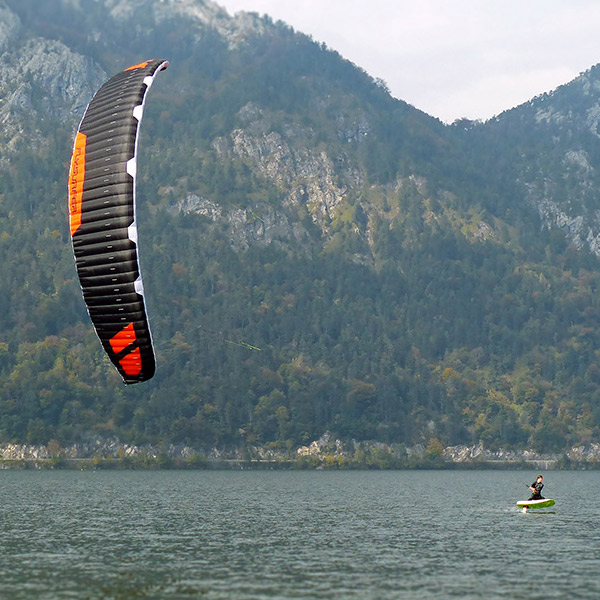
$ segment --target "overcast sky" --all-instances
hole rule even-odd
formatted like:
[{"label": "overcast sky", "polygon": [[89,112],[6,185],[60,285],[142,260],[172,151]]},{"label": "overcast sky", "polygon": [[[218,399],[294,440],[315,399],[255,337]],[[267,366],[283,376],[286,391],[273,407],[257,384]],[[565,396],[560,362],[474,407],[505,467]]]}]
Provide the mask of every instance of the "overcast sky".
[{"label": "overcast sky", "polygon": [[384,79],[393,95],[446,122],[463,117],[484,120],[567,82],[600,61],[600,0],[215,0],[233,14],[240,10],[259,12],[281,20],[332,48],[376,77]]}]

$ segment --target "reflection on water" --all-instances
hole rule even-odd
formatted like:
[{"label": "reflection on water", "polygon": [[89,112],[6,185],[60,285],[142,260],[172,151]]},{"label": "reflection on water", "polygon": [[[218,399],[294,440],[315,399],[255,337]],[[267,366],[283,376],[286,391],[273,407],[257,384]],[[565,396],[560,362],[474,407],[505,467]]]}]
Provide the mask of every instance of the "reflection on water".
[{"label": "reflection on water", "polygon": [[546,472],[544,493],[557,499],[552,511],[522,513],[515,504],[536,473],[500,471],[283,472],[240,471],[154,472],[0,471],[0,598],[201,598],[205,599],[316,598],[396,599],[489,598],[600,598],[600,539],[598,535],[600,472]]}]

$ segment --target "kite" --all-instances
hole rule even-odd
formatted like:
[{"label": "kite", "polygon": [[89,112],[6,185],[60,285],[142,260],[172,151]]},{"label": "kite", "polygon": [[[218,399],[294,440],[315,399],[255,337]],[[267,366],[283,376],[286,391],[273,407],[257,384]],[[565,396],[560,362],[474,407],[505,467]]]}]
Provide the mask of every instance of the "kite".
[{"label": "kite", "polygon": [[138,236],[136,218],[136,161],[139,127],[143,114],[146,96],[157,74],[168,67],[168,61],[153,59],[131,66],[107,81],[95,94],[85,111],[76,135],[68,180],[69,222],[76,267],[88,313],[104,349],[127,385],[151,379],[155,371],[155,356],[145,303],[138,253]]}]

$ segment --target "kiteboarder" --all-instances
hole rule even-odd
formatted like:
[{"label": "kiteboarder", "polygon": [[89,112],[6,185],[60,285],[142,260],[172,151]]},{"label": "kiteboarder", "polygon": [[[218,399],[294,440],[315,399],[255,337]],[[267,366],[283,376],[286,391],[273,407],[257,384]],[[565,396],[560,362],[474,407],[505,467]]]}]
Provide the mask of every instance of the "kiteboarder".
[{"label": "kiteboarder", "polygon": [[543,481],[543,476],[540,474],[533,483],[529,487],[532,493],[528,500],[540,500],[545,498],[541,495],[541,491],[544,486]]}]

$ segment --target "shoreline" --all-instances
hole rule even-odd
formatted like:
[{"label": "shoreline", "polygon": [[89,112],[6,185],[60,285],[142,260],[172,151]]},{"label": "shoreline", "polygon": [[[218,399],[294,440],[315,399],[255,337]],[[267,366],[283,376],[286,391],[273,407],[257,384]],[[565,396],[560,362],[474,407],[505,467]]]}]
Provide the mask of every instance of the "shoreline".
[{"label": "shoreline", "polygon": [[600,444],[593,443],[550,454],[544,454],[529,450],[488,449],[480,442],[474,445],[444,446],[436,439],[430,440],[428,445],[418,444],[409,447],[404,444],[388,444],[371,441],[358,442],[354,440],[343,442],[328,432],[306,446],[296,448],[277,442],[259,446],[202,449],[180,444],[139,445],[124,443],[117,439],[91,436],[86,440],[63,448],[57,440],[51,440],[45,445],[9,443],[0,444],[0,469],[128,469],[151,470],[161,469],[292,470],[354,470],[429,469],[466,470],[489,469],[586,470],[600,469]]},{"label": "shoreline", "polygon": [[513,470],[600,470],[600,463],[596,461],[584,461],[538,460],[534,459],[514,461],[510,460],[482,460],[455,462],[446,460],[434,460],[426,458],[411,461],[391,460],[384,463],[343,461],[283,459],[237,459],[194,457],[186,460],[144,456],[133,458],[96,457],[90,458],[67,458],[61,457],[0,459],[0,470],[187,470],[285,470],[289,471],[322,470],[336,471],[369,470]]}]

